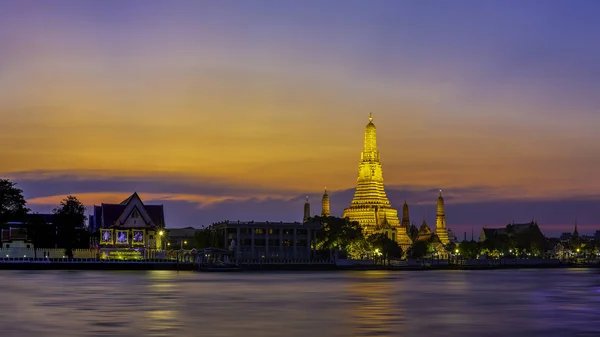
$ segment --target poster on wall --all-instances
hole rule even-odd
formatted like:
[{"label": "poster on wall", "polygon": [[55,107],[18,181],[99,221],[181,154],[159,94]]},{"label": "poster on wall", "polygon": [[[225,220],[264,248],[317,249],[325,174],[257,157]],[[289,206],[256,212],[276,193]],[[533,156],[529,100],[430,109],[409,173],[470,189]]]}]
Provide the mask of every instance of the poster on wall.
[{"label": "poster on wall", "polygon": [[111,229],[101,229],[101,231],[100,244],[111,245],[113,244],[113,230]]},{"label": "poster on wall", "polygon": [[144,243],[144,231],[142,230],[134,230],[133,233],[133,244],[138,245],[143,245]]},{"label": "poster on wall", "polygon": [[128,244],[128,231],[117,231],[117,244],[121,244],[123,245]]}]

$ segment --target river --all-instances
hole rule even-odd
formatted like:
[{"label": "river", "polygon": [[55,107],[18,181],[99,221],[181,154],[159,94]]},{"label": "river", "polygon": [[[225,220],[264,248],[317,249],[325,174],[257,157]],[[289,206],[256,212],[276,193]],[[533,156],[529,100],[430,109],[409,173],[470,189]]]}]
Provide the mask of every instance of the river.
[{"label": "river", "polygon": [[84,271],[0,271],[0,337],[77,336],[232,336],[262,337],[375,336],[464,337],[498,336],[523,337],[544,336],[600,336],[600,272],[593,270],[579,269],[545,270],[524,270],[473,271],[347,272],[207,273],[160,271],[136,272]]}]

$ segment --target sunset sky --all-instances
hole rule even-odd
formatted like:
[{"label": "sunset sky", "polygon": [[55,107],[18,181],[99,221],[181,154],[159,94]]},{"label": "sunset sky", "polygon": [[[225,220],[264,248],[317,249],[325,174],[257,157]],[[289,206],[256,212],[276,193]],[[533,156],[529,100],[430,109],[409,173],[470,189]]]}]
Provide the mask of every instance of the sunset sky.
[{"label": "sunset sky", "polygon": [[320,196],[326,186],[332,198],[332,213],[339,216],[351,200],[356,180],[364,127],[373,111],[387,192],[393,205],[399,209],[406,198],[411,208],[411,218],[418,226],[424,218],[434,225],[437,188],[445,190],[448,226],[463,236],[464,231],[479,236],[480,227],[537,220],[549,236],[572,228],[576,218],[584,234],[600,229],[597,210],[600,206],[600,42],[600,1],[532,1],[431,1],[182,1],[11,1],[1,2],[0,13],[0,175],[18,182],[34,211],[47,212],[69,193],[78,196],[87,206],[120,201],[136,190],[148,204],[164,203],[168,227],[205,226],[218,220],[301,220],[305,195],[311,197],[313,213],[320,213]]}]

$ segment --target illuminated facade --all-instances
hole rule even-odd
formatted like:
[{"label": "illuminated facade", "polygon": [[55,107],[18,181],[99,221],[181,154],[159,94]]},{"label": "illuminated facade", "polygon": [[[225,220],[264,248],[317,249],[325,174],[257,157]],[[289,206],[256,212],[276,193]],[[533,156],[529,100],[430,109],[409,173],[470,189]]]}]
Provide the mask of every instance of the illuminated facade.
[{"label": "illuminated facade", "polygon": [[443,245],[447,245],[449,243],[448,230],[446,226],[446,219],[445,214],[444,201],[441,190],[440,190],[438,199],[437,204],[436,223],[436,227],[435,231],[440,241]]},{"label": "illuminated facade", "polygon": [[326,187],[325,190],[325,191],[322,197],[322,211],[321,216],[325,217],[329,217],[331,215],[330,210],[330,200],[327,191]]},{"label": "illuminated facade", "polygon": [[372,115],[369,115],[369,122],[366,127],[364,135],[364,147],[361,153],[361,159],[358,169],[357,187],[352,201],[349,207],[343,210],[343,217],[347,217],[352,221],[357,221],[363,228],[365,235],[370,235],[376,233],[380,227],[389,227],[397,231],[396,240],[404,249],[411,245],[412,241],[405,230],[399,230],[400,224],[398,217],[397,210],[392,207],[385,192],[383,183],[382,168],[376,142],[376,130],[375,126],[372,122]]},{"label": "illuminated facade", "polygon": [[125,257],[130,258],[151,256],[150,252],[164,249],[161,234],[165,227],[163,205],[145,205],[136,192],[135,193],[119,204],[103,204],[94,207],[94,214],[90,215],[90,232],[98,233],[98,242],[99,254],[103,257]]}]

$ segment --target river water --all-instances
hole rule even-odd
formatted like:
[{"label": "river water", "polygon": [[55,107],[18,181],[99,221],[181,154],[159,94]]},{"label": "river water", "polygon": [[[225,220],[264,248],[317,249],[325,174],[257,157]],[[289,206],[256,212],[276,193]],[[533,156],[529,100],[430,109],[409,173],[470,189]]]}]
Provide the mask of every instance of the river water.
[{"label": "river water", "polygon": [[276,337],[359,336],[417,336],[422,337],[517,336],[600,336],[600,273],[593,270],[531,270],[474,271],[342,272],[220,273],[202,273],[159,271],[137,272],[81,271],[0,271],[0,337],[78,336],[221,336]]}]

